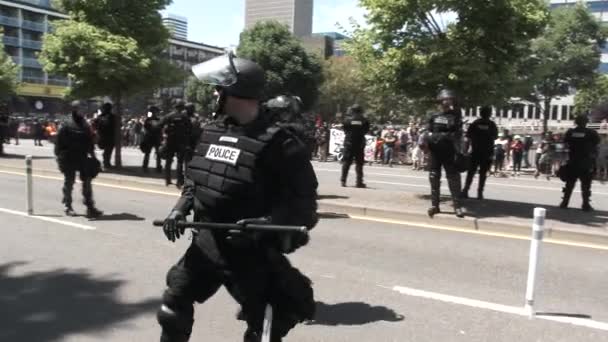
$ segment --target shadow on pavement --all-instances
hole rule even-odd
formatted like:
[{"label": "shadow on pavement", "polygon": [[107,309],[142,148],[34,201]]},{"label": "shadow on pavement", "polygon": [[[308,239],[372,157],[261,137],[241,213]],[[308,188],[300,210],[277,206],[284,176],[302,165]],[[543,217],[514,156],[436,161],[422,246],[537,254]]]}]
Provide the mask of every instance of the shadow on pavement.
[{"label": "shadow on pavement", "polygon": [[373,306],[369,304],[361,302],[352,302],[333,304],[328,304],[321,302],[316,302],[316,310],[315,319],[307,324],[310,325],[326,325],[330,326],[345,325],[362,325],[380,321],[395,322],[403,321],[404,316],[398,314],[391,309],[383,306]]},{"label": "shadow on pavement", "polygon": [[340,195],[318,195],[317,198],[318,200],[335,199],[349,199],[349,197]]},{"label": "shadow on pavement", "polygon": [[[534,208],[539,207],[545,208],[547,211],[546,217],[551,220],[560,221],[565,223],[595,227],[604,227],[608,221],[608,211],[597,210],[592,212],[584,212],[579,208],[561,209],[557,206],[537,205],[537,204],[487,199],[480,201],[474,199],[470,199],[463,202],[469,216],[475,217],[479,219],[484,218],[490,218],[513,217],[528,219],[532,222]],[[556,197],[558,203],[561,199]]]},{"label": "shadow on pavement", "polygon": [[[429,194],[415,194],[416,198],[426,201],[428,201],[430,207],[431,197]],[[450,206],[451,204],[451,198],[452,197],[443,195],[441,196],[440,197],[440,203],[445,203],[450,202]]]},{"label": "shadow on pavement", "polygon": [[127,213],[118,213],[120,214],[101,215],[103,216],[93,219],[91,220],[93,221],[143,221],[146,219],[133,214]]},{"label": "shadow on pavement", "polygon": [[541,316],[562,317],[578,318],[582,319],[592,319],[592,316],[584,314],[580,314],[562,313],[542,312],[536,312],[535,315],[537,316]]},{"label": "shadow on pavement", "polygon": [[[156,172],[155,166],[149,168],[147,173],[144,172],[141,166],[134,166],[122,166],[121,168],[117,168],[113,167],[103,171],[103,173],[110,174],[114,174],[128,176],[132,176],[144,178],[160,179],[164,179],[164,171],[160,173]],[[175,170],[172,170],[172,174],[175,174]],[[175,175],[172,175],[173,179],[175,179]]]},{"label": "shadow on pavement", "polygon": [[26,263],[14,262],[0,265],[0,321],[0,341],[57,341],[70,334],[92,332],[98,333],[102,330],[118,324],[122,324],[131,319],[158,308],[161,300],[148,300],[136,303],[124,303],[119,298],[119,290],[124,281],[113,278],[97,278],[84,270],[55,269],[51,271],[35,272],[22,275],[10,275],[10,271]]},{"label": "shadow on pavement", "polygon": [[[0,155],[0,159],[21,159],[25,160],[25,155],[9,154],[2,154],[4,155]],[[34,160],[42,160],[55,159],[55,157],[53,156],[37,156],[35,155],[31,157]]]},{"label": "shadow on pavement", "polygon": [[347,214],[334,213],[326,212],[319,212],[317,213],[320,219],[346,219],[351,217]]}]

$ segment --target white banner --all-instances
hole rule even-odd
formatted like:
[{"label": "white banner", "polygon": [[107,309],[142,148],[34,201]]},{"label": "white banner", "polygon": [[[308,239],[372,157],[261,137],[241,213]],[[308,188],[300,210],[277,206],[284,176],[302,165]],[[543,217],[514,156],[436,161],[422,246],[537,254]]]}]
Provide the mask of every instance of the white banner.
[{"label": "white banner", "polygon": [[[329,151],[330,155],[336,156],[341,155],[343,147],[345,135],[344,131],[337,129],[331,129],[330,132]],[[370,135],[366,135],[365,158],[366,161],[374,161],[374,158],[376,146],[376,137]]]}]

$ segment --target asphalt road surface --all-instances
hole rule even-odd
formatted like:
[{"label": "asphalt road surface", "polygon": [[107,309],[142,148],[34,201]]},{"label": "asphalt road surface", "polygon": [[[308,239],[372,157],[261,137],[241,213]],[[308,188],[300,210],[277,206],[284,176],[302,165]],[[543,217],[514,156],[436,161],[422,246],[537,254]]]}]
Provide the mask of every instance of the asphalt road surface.
[{"label": "asphalt road surface", "polygon": [[[313,279],[317,303],[317,320],[293,329],[287,341],[608,341],[608,249],[576,247],[554,244],[543,244],[537,293],[537,310],[549,314],[530,320],[522,311],[526,282],[529,241],[473,233],[441,231],[409,226],[344,218],[324,218],[312,233],[312,242],[289,258]],[[185,237],[175,244],[167,241],[159,230],[151,226],[151,220],[165,216],[176,200],[176,196],[137,188],[94,187],[97,204],[107,215],[96,221],[62,217],[60,198],[61,181],[55,177],[35,177],[35,217],[24,217],[24,178],[0,172],[0,219],[3,223],[0,259],[0,341],[155,341],[160,333],[155,317],[167,270],[181,255],[189,242]],[[210,301],[197,307],[192,341],[241,341],[244,324],[235,320],[237,306],[223,289]],[[78,184],[75,189],[75,210],[83,214],[79,193]]]},{"label": "asphalt road surface", "polygon": [[[490,176],[488,179],[484,195],[488,199],[556,206],[561,202],[563,182],[557,178],[547,179],[543,177],[536,179],[530,175],[524,175],[519,177],[511,177],[501,178]],[[410,167],[388,167],[375,164],[364,168],[365,181],[370,188],[392,190],[423,194],[430,194],[430,189],[427,171],[412,171]],[[22,155],[31,154],[35,156],[52,156],[53,144],[47,143],[42,147],[35,147],[32,140],[22,140],[22,144],[18,146],[12,145],[5,145],[6,152]],[[339,185],[341,165],[335,162],[319,163],[315,162],[314,166],[320,183]],[[608,185],[595,181],[592,188],[592,205],[599,210],[603,210],[608,207]],[[140,166],[144,155],[136,148],[126,148],[122,150],[123,165]],[[582,201],[578,183],[570,203],[572,208],[580,208]],[[354,165],[351,169],[348,181],[349,186],[354,186],[355,182]],[[472,198],[477,196],[477,176],[469,193]],[[445,177],[442,181],[442,194],[449,194]],[[464,185],[465,174],[461,177]],[[97,152],[101,159],[101,152]]]}]

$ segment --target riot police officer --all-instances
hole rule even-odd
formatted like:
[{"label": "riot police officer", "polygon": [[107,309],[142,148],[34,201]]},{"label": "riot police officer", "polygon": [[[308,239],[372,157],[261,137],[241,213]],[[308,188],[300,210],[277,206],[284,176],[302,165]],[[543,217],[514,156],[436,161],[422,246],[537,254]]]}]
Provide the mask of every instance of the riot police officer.
[{"label": "riot police officer", "polygon": [[314,131],[307,128],[302,112],[303,104],[299,96],[294,96],[280,95],[268,101],[264,104],[264,107],[267,111],[267,115],[280,126],[290,131],[302,141],[307,147],[310,158],[312,158],[314,140]]},{"label": "riot police officer", "polygon": [[466,182],[462,194],[462,198],[468,198],[468,192],[471,186],[475,174],[479,168],[479,180],[477,196],[479,200],[483,199],[483,194],[488,172],[491,166],[494,143],[498,136],[498,129],[495,123],[490,119],[492,112],[492,108],[488,106],[483,106],[480,111],[481,118],[473,122],[469,127],[466,134],[471,146],[471,164],[467,174]]},{"label": "riot police officer", "polygon": [[456,215],[461,218],[465,216],[460,204],[461,186],[460,174],[456,165],[456,158],[461,149],[462,129],[462,115],[460,110],[456,105],[454,93],[450,90],[444,88],[439,94],[437,98],[440,106],[440,112],[431,116],[428,122],[428,147],[430,151],[430,172],[429,176],[431,188],[431,197],[432,205],[428,210],[428,215],[432,218],[435,214],[440,213],[440,195],[441,173],[442,166],[445,170],[446,176],[451,194]]},{"label": "riot police officer", "polygon": [[162,139],[162,134],[160,126],[160,120],[159,116],[160,110],[157,106],[150,106],[148,109],[148,114],[144,122],[144,136],[140,148],[144,154],[143,164],[142,166],[144,173],[148,173],[148,168],[150,156],[153,148],[156,155],[156,169],[157,173],[162,173],[161,157],[159,151]]},{"label": "riot police officer", "polygon": [[370,127],[369,121],[364,117],[362,107],[356,104],[348,109],[347,114],[343,123],[343,128],[345,133],[344,144],[344,148],[342,164],[341,185],[345,188],[349,170],[353,160],[355,161],[356,181],[356,187],[361,188],[367,187],[363,181],[363,175],[364,153],[366,142],[365,136],[368,132]]},{"label": "riot police officer", "polygon": [[565,173],[559,176],[567,183],[563,189],[563,199],[559,207],[565,210],[568,206],[577,178],[581,183],[581,189],[583,202],[582,211],[592,211],[591,200],[591,187],[598,147],[600,140],[597,131],[587,128],[589,120],[586,115],[580,115],[575,118],[576,128],[569,129],[565,136],[564,142],[568,145],[569,151],[569,160],[565,167],[559,173]]},{"label": "riot police officer", "polygon": [[[76,172],[78,172],[82,183],[82,194],[84,198],[84,203],[87,208],[86,216],[90,218],[100,217],[103,213],[96,208],[93,198],[92,185],[91,183],[98,170],[94,170],[89,166],[99,164],[96,158],[94,150],[93,132],[83,116],[80,112],[80,101],[74,101],[71,105],[72,108],[71,119],[61,126],[58,132],[54,152],[56,156],[59,169],[64,175],[63,197],[62,201],[65,207],[64,211],[67,216],[76,216],[72,206],[72,196],[73,186],[75,182]],[[95,161],[91,164],[88,159]]]},{"label": "riot police officer", "polygon": [[174,111],[161,119],[159,126],[164,129],[165,139],[163,148],[166,159],[165,166],[165,180],[167,186],[171,184],[171,170],[174,157],[177,157],[177,180],[176,184],[178,188],[182,187],[184,183],[184,165],[185,159],[190,148],[190,140],[192,128],[191,121],[185,111],[185,102],[179,98],[175,103]]},{"label": "riot police officer", "polygon": [[112,111],[112,103],[103,103],[101,110],[101,114],[94,120],[94,125],[99,137],[98,144],[99,148],[103,150],[103,166],[107,169],[112,167],[111,160],[112,153],[115,146],[116,122],[116,118]]},{"label": "riot police officer", "polygon": [[10,140],[9,137],[9,133],[10,129],[9,125],[10,121],[8,113],[8,109],[6,105],[2,104],[0,104],[0,156],[4,154],[4,146],[5,140]]},{"label": "riot police officer", "polygon": [[[232,223],[268,222],[273,224],[302,225],[313,228],[318,220],[316,197],[317,182],[314,171],[302,145],[292,133],[274,124],[261,114],[260,101],[265,81],[264,72],[258,64],[242,58],[233,58],[230,53],[193,67],[194,74],[203,82],[216,85],[219,91],[217,120],[204,127],[201,139],[188,166],[186,182],[180,199],[165,221],[164,231],[171,242],[185,233],[175,224],[193,211],[195,221],[206,221]],[[294,237],[281,243],[282,237],[273,233],[239,234],[199,231],[182,259],[168,272],[167,289],[163,296],[163,303],[157,317],[162,329],[161,342],[188,342],[193,322],[194,302],[205,303],[223,284],[242,307],[242,317],[247,323],[244,342],[259,342],[266,301],[271,303],[275,312],[272,327],[273,342],[279,342],[297,323],[311,318],[314,310],[314,301],[310,281],[289,263],[285,255],[308,242]]]},{"label": "riot police officer", "polygon": [[193,151],[194,151],[202,133],[202,122],[200,117],[196,112],[195,114],[196,109],[194,103],[188,102],[190,103],[186,103],[185,108],[186,113],[190,120],[191,124],[191,129],[189,147],[185,161],[188,162],[192,159],[193,155]]}]

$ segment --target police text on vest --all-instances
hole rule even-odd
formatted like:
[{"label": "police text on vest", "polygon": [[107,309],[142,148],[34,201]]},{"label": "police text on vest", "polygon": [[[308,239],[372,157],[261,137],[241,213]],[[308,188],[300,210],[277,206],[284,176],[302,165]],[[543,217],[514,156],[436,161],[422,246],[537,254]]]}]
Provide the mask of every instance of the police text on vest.
[{"label": "police text on vest", "polygon": [[235,166],[239,156],[242,150],[234,148],[225,146],[211,144],[208,150],[205,158],[211,160],[222,162]]}]

